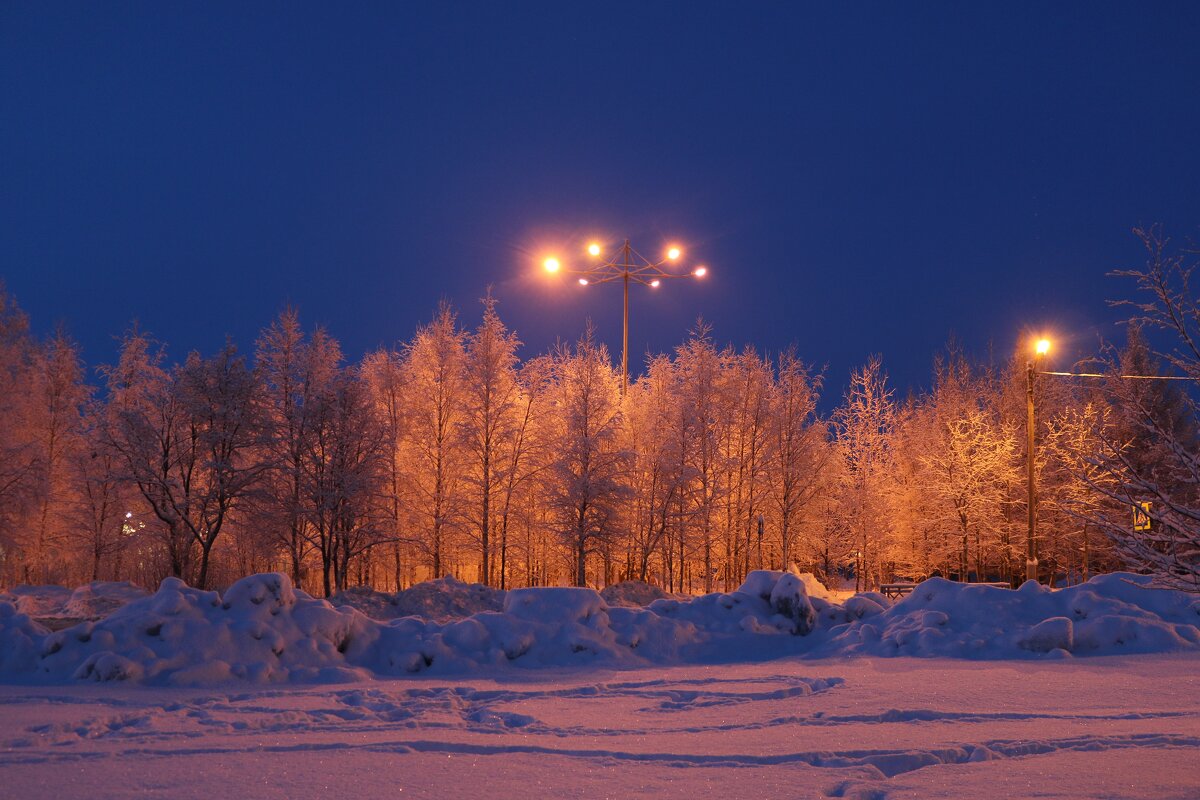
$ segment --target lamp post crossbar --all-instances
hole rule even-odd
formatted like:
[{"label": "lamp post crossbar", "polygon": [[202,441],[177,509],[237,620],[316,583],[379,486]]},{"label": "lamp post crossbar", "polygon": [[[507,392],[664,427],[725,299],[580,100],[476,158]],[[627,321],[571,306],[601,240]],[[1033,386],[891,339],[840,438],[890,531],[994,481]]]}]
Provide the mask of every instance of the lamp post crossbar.
[{"label": "lamp post crossbar", "polygon": [[621,281],[623,288],[623,331],[621,396],[626,396],[628,385],[629,287],[631,283],[657,288],[663,280],[699,277],[706,275],[706,268],[698,267],[690,272],[682,273],[668,271],[664,266],[678,259],[679,251],[673,247],[668,257],[656,262],[649,260],[631,246],[627,238],[613,257],[584,269],[560,268],[563,273],[578,277],[580,284],[589,285]]}]

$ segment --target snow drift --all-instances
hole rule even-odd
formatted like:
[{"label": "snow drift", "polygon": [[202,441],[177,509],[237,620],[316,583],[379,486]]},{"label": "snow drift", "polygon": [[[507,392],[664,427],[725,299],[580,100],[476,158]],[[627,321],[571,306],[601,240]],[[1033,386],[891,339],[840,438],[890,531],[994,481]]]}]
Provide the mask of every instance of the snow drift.
[{"label": "snow drift", "polygon": [[135,600],[147,596],[147,591],[129,582],[95,581],[72,590],[61,586],[17,586],[6,592],[0,592],[0,602],[10,602],[20,613],[36,618],[66,618],[81,619],[102,617]]},{"label": "snow drift", "polygon": [[368,588],[353,588],[339,593],[329,600],[334,606],[355,608],[371,619],[388,620],[409,616],[416,616],[439,622],[448,622],[486,611],[498,611],[503,608],[505,592],[480,584],[468,584],[448,575],[439,579],[420,583],[394,594],[378,592]]},{"label": "snow drift", "polygon": [[324,682],[416,674],[480,674],[503,669],[597,665],[609,667],[731,662],[792,656],[903,655],[988,659],[1065,657],[1080,655],[1200,649],[1200,600],[1186,593],[1148,588],[1149,578],[1124,574],[1105,575],[1080,586],[1055,592],[1030,582],[1016,591],[930,579],[896,605],[876,593],[858,594],[839,605],[808,591],[811,582],[791,573],[757,571],[736,592],[712,594],[690,600],[658,599],[646,607],[614,607],[590,589],[546,588],[512,590],[503,595],[501,608],[445,622],[409,616],[381,623],[348,606],[340,608],[295,589],[284,574],[253,575],[236,583],[223,594],[190,588],[174,578],[166,580],[155,594],[133,601],[103,619],[49,634],[11,603],[0,602],[0,679],[12,682],[126,681],[160,685],[208,685],[225,682]]}]

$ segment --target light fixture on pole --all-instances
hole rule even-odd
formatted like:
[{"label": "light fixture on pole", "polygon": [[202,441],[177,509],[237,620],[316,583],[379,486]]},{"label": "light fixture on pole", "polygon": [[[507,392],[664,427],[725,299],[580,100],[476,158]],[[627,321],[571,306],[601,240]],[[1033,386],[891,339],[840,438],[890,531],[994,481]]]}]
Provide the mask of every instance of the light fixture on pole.
[{"label": "light fixture on pole", "polygon": [[1036,439],[1036,426],[1034,386],[1036,369],[1034,364],[1049,352],[1051,343],[1048,339],[1042,338],[1035,342],[1033,355],[1027,362],[1027,484],[1028,524],[1027,539],[1026,580],[1038,581],[1038,562],[1036,544],[1036,487],[1035,483]]},{"label": "light fixture on pole", "polygon": [[[667,265],[677,263],[683,255],[682,250],[676,245],[669,246],[662,260],[654,262],[646,258],[631,247],[630,242],[626,239],[613,258],[592,265],[584,269],[566,269],[556,257],[549,257],[543,263],[544,269],[551,274],[563,273],[577,276],[580,286],[599,284],[620,280],[623,285],[623,332],[621,397],[627,393],[628,379],[629,288],[631,281],[653,289],[658,288],[663,280],[678,278],[704,278],[707,274],[707,268],[700,265],[685,273],[671,272],[663,268]],[[586,246],[586,253],[593,259],[603,259],[603,249],[600,243],[592,242]]]}]

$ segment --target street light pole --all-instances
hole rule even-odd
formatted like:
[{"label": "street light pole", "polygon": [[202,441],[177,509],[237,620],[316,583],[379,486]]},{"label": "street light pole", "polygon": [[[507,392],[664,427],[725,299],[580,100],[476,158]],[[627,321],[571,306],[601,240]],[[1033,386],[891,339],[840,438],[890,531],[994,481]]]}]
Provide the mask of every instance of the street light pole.
[{"label": "street light pole", "polygon": [[1036,546],[1036,496],[1035,473],[1035,430],[1034,365],[1032,359],[1027,362],[1027,472],[1028,516],[1026,572],[1026,580],[1037,581],[1038,564]]},{"label": "street light pole", "polygon": [[1035,377],[1035,360],[1049,352],[1050,340],[1042,338],[1036,342],[1033,357],[1027,360],[1026,380],[1027,410],[1027,490],[1028,520],[1026,569],[1026,580],[1038,581],[1038,563],[1036,543],[1036,489],[1035,474],[1036,452]]},{"label": "street light pole", "polygon": [[622,380],[621,397],[625,396],[627,392],[628,376],[628,353],[629,319],[629,243],[626,239],[624,249],[623,296],[623,337],[622,360]]},{"label": "street light pole", "polygon": [[[578,276],[578,282],[583,286],[621,280],[623,285],[623,319],[621,396],[625,397],[628,387],[629,363],[629,288],[631,281],[654,289],[658,288],[663,280],[688,277],[703,278],[707,273],[707,267],[699,266],[686,273],[669,272],[663,268],[666,264],[678,261],[683,252],[674,245],[666,251],[665,258],[656,262],[651,262],[631,247],[630,241],[626,239],[621,247],[619,257],[579,270],[565,268],[557,257],[547,257],[543,263],[545,270],[551,274],[561,272]],[[594,258],[601,256],[602,250],[600,244],[592,242],[586,249],[588,254]]]}]

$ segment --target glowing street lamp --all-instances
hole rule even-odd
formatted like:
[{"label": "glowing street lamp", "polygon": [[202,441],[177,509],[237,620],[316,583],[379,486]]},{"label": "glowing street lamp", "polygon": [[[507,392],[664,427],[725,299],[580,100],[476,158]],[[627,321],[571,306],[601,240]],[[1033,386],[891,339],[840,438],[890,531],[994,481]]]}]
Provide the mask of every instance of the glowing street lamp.
[{"label": "glowing street lamp", "polygon": [[1028,513],[1026,580],[1038,581],[1038,562],[1036,546],[1036,502],[1035,465],[1036,427],[1034,385],[1036,366],[1040,359],[1049,353],[1051,342],[1045,338],[1039,338],[1034,345],[1034,354],[1027,362],[1027,496]]},{"label": "glowing street lamp", "polygon": [[[684,255],[679,245],[670,245],[661,261],[650,261],[631,247],[629,240],[625,240],[615,257],[581,270],[565,269],[556,257],[547,258],[542,265],[549,274],[561,272],[578,276],[578,283],[583,286],[620,280],[623,285],[624,302],[623,307],[622,397],[627,392],[628,378],[629,286],[631,282],[658,289],[663,280],[679,278],[703,278],[707,273],[707,267],[699,266],[686,273],[669,272],[663,268],[666,264],[676,262]],[[591,242],[585,248],[588,255],[594,259],[600,258],[603,250],[599,242]]]}]

